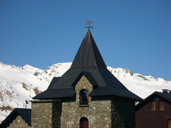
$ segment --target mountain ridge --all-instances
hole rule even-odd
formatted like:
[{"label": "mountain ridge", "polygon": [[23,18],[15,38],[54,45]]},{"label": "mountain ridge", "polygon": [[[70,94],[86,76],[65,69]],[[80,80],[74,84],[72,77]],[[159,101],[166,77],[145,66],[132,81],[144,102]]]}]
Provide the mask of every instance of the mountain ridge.
[{"label": "mountain ridge", "polygon": [[[7,65],[0,62],[0,122],[15,108],[25,108],[23,107],[31,108],[31,104],[30,103],[26,106],[25,100],[32,100],[32,96],[33,97],[43,91],[46,90],[51,81],[53,77],[59,77],[63,75],[70,67],[72,63],[70,62],[64,63],[60,63],[52,64],[54,65],[48,67],[44,70],[37,68],[34,67],[28,64],[22,67],[21,67],[14,65]],[[132,73],[134,72],[128,69],[116,68],[109,67],[108,65],[107,69],[127,88],[134,93],[139,96],[143,98],[147,97],[149,95],[155,91],[160,91],[163,89],[167,89],[171,90],[171,81],[166,81],[162,78],[158,78],[156,79],[152,76],[151,75],[147,76],[137,73]]]}]

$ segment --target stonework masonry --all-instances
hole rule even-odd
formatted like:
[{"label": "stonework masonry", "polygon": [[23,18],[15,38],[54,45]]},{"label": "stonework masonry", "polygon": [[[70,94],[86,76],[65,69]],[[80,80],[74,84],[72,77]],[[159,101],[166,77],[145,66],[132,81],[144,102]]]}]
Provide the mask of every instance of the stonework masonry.
[{"label": "stonework masonry", "polygon": [[84,89],[88,90],[89,94],[92,91],[93,87],[91,83],[89,82],[85,76],[83,76],[78,82],[75,87],[76,95],[76,102],[63,102],[62,105],[61,125],[61,128],[80,128],[80,120],[82,117],[86,117],[88,119],[89,123],[89,128],[110,128],[111,126],[111,101],[109,100],[103,100],[95,101],[91,101],[91,97],[89,97],[89,106],[80,106],[79,103],[80,97],[79,95],[81,90]]},{"label": "stonework masonry", "polygon": [[90,97],[89,95],[89,102],[87,106],[81,106],[80,103],[80,91],[84,89],[86,89],[89,93],[93,90],[93,86],[85,76],[83,75],[80,79],[75,86],[75,89],[76,93],[75,100],[66,100],[61,102],[56,100],[33,100],[32,103],[32,120],[31,118],[32,126],[34,128],[80,128],[80,119],[85,116],[88,120],[88,122],[89,128],[135,128],[135,105],[134,101],[126,98],[112,97]]},{"label": "stonework masonry", "polygon": [[13,120],[13,122],[6,128],[30,128],[30,126],[28,126],[28,124],[23,120],[21,116],[17,116],[15,120]]},{"label": "stonework masonry", "polygon": [[33,102],[32,100],[32,105],[31,120],[31,124],[33,128],[60,128],[60,123],[61,107],[61,102],[57,100],[34,100]]},{"label": "stonework masonry", "polygon": [[112,128],[135,128],[135,104],[134,100],[132,100],[124,98],[113,98],[111,102],[111,110],[112,118],[111,116],[112,120]]}]

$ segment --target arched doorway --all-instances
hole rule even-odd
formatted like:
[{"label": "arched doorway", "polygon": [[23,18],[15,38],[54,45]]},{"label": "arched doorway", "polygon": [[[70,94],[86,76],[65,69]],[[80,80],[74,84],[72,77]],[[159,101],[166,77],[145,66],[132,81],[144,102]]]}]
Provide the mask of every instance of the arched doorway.
[{"label": "arched doorway", "polygon": [[80,128],[88,128],[88,119],[85,117],[84,117],[80,119]]}]

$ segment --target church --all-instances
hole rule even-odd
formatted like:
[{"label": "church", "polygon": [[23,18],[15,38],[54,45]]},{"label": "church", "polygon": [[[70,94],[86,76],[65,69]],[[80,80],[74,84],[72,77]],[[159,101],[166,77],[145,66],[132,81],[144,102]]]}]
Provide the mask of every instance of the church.
[{"label": "church", "polygon": [[[109,72],[97,46],[89,29],[88,29],[77,53],[69,70],[64,73],[61,77],[54,77],[51,82],[48,88],[43,92],[34,97],[33,97],[31,110],[28,115],[29,119],[30,120],[22,118],[22,114],[18,112],[15,117],[10,114],[2,123],[0,126],[3,127],[8,127],[17,125],[19,126],[24,121],[27,126],[33,128],[135,128],[135,102],[143,100],[133,93],[128,90],[118,79]],[[20,121],[17,121],[18,117],[20,117]],[[10,115],[12,116],[10,119]]]}]

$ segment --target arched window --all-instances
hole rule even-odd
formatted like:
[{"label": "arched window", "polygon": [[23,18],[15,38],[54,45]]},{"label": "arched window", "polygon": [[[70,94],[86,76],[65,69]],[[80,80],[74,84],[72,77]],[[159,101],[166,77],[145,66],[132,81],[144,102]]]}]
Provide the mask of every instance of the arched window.
[{"label": "arched window", "polygon": [[87,107],[89,100],[89,94],[87,90],[85,89],[84,89],[80,91],[80,105],[86,105]]},{"label": "arched window", "polygon": [[85,117],[84,117],[80,119],[80,128],[88,128],[88,119]]}]

